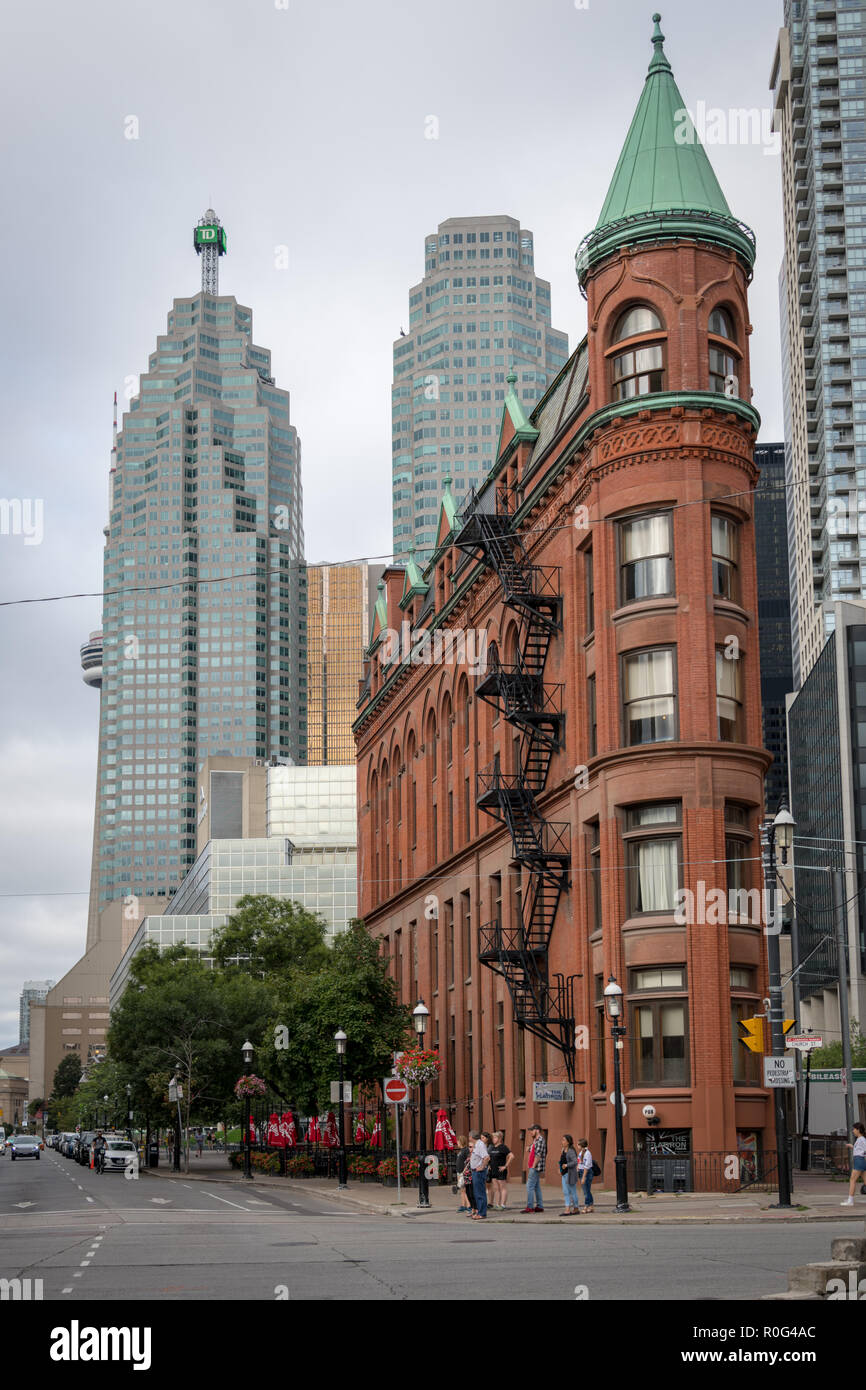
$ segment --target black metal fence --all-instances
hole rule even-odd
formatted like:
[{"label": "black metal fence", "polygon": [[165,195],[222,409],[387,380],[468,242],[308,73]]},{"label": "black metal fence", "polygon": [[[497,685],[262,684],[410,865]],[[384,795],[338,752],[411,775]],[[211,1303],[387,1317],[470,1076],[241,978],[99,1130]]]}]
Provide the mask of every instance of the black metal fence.
[{"label": "black metal fence", "polygon": [[[778,1190],[778,1162],[776,1150],[769,1151],[729,1153],[708,1151],[673,1154],[657,1154],[643,1153],[629,1155],[627,1169],[629,1189],[636,1192],[646,1192],[651,1195],[692,1193],[711,1193],[732,1194],[748,1191],[773,1192]],[[790,1149],[791,1159],[790,1172],[793,1178],[795,1143],[791,1141]]]}]

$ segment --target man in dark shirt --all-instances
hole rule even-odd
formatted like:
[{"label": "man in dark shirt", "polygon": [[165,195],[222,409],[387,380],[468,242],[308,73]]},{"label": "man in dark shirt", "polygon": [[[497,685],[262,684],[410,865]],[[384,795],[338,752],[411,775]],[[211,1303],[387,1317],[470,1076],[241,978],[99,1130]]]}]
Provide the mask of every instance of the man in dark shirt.
[{"label": "man in dark shirt", "polygon": [[540,1125],[534,1122],[529,1131],[532,1141],[527,1148],[528,1163],[527,1192],[527,1203],[524,1212],[543,1212],[544,1208],[541,1187],[541,1178],[545,1170],[547,1146]]}]

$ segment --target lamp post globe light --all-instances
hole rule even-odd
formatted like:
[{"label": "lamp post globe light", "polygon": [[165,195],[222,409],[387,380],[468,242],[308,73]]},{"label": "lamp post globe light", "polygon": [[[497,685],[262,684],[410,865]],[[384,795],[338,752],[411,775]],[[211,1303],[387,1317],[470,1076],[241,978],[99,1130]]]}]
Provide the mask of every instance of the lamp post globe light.
[{"label": "lamp post globe light", "polygon": [[[769,1015],[772,1057],[782,1059],[785,1055],[780,950],[781,921],[776,919],[780,914],[778,899],[776,850],[780,849],[782,863],[786,865],[796,823],[783,799],[774,818],[765,820],[761,828],[764,887],[769,989]],[[783,1088],[776,1086],[773,1091],[776,1139],[779,1201],[775,1206],[782,1210],[792,1207],[787,1118]]]},{"label": "lamp post globe light", "polygon": [[623,1021],[622,989],[612,974],[604,993],[606,1013],[611,1025],[611,1034],[614,1041],[614,1101],[616,1144],[615,1167],[616,1193],[616,1212],[629,1212],[627,1181],[627,1160],[624,1150],[622,1115],[622,1095],[620,1055],[626,1031]]},{"label": "lamp post globe light", "polygon": [[344,1191],[347,1187],[347,1170],[345,1140],[344,1083],[344,1058],[346,1050],[347,1036],[342,1029],[338,1029],[334,1036],[339,1068],[339,1155],[338,1188]]},{"label": "lamp post globe light", "polygon": [[[419,1088],[419,1169],[418,1186],[419,1194],[418,1207],[426,1209],[430,1207],[428,1180],[426,1174],[426,1083],[421,1082]],[[423,999],[419,999],[418,1003],[413,1011],[413,1022],[419,1045],[423,1048],[429,1014]]]},{"label": "lamp post globe light", "polygon": [[[250,1097],[247,1093],[244,1098],[244,1133],[243,1137],[244,1153],[244,1178],[252,1181],[250,1140],[249,1136],[250,1126]],[[249,1075],[254,1052],[253,1045],[247,1040],[242,1047],[242,1056],[244,1067],[244,1075]]]}]

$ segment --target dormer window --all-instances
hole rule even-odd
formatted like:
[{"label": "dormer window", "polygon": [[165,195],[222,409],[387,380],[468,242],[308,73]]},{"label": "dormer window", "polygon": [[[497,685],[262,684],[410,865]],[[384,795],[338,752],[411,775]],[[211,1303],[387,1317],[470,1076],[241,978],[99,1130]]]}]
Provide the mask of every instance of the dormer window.
[{"label": "dormer window", "polygon": [[663,332],[663,326],[657,314],[647,306],[638,305],[626,310],[617,323],[611,340],[617,350],[611,353],[611,370],[612,400],[619,401],[664,390],[664,347],[661,341],[652,341],[652,337]]},{"label": "dormer window", "polygon": [[[725,309],[715,308],[710,315],[708,323],[709,341],[709,388],[711,392],[740,396],[739,379],[740,363],[731,316]],[[714,342],[714,338],[725,341]]]}]

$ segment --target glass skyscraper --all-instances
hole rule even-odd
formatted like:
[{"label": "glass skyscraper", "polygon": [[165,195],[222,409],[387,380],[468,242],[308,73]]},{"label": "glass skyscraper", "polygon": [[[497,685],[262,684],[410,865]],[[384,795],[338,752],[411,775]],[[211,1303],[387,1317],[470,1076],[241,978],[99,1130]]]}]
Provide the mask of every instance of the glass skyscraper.
[{"label": "glass skyscraper", "polygon": [[791,612],[786,524],[785,451],[784,444],[768,444],[755,447],[755,461],[761,472],[755,496],[755,519],[762,713],[764,745],[773,755],[774,760],[765,777],[765,800],[769,814],[775,814],[781,799],[788,796],[786,696],[793,688],[791,641]]},{"label": "glass skyscraper", "polygon": [[784,17],[771,78],[782,141],[785,252],[781,281],[794,680],[799,687],[816,660],[834,619],[832,609],[821,610],[827,601],[866,597],[866,0],[785,0]]},{"label": "glass skyscraper", "polygon": [[110,512],[105,544],[99,759],[88,946],[96,935],[98,914],[113,900],[170,899],[196,857],[196,773],[208,755],[306,761],[306,661],[302,591],[303,536],[300,442],[290,419],[289,393],[274,384],[269,351],[254,343],[251,310],[216,292],[217,257],[226,245],[218,219],[209,211],[196,230],[196,249],[215,230],[222,242],[205,248],[203,283],[211,287],[175,302],[116,436],[110,479]]},{"label": "glass skyscraper", "polygon": [[517,393],[529,412],[568,358],[568,337],[551,326],[550,284],[535,274],[533,235],[508,215],[447,219],[425,240],[425,278],[410,289],[408,326],[394,344],[392,402],[393,541],[395,557],[412,549],[423,564],[432,553],[445,479],[450,476],[458,507],[467,491],[482,481],[494,463],[508,371],[513,367],[518,376]]}]

